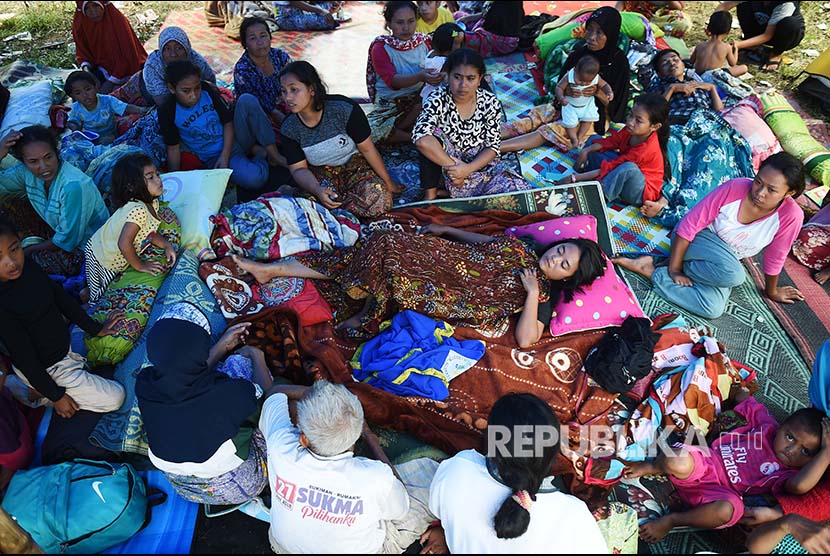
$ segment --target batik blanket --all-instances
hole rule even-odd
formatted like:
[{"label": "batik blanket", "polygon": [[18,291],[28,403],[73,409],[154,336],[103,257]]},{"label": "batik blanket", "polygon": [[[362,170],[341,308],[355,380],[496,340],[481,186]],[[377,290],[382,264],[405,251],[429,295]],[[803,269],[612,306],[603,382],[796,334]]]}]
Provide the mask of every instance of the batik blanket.
[{"label": "batik blanket", "polygon": [[219,258],[231,253],[261,260],[273,260],[307,251],[318,251],[350,246],[356,242],[359,236],[359,223],[355,217],[346,211],[329,211],[315,201],[300,197],[284,197],[277,194],[267,194],[253,201],[236,205],[210,218],[215,227],[210,241]]},{"label": "batik blanket", "polygon": [[[361,400],[367,419],[377,425],[408,433],[429,444],[449,453],[480,446],[489,412],[495,401],[509,392],[522,391],[532,392],[548,402],[563,423],[569,423],[569,441],[578,446],[583,423],[606,424],[606,417],[618,397],[583,378],[582,361],[603,335],[604,331],[581,332],[553,338],[547,334],[531,348],[519,349],[514,340],[515,323],[488,336],[472,328],[456,327],[453,337],[459,341],[474,340],[486,343],[485,354],[471,367],[449,382],[449,397],[441,401],[413,395],[399,396],[353,380],[350,362],[360,341],[340,337],[328,322],[312,326],[298,326],[299,315],[283,307],[266,309],[246,319],[253,322],[248,342],[262,349],[272,370],[295,382],[307,384],[319,377],[346,384]],[[547,213],[520,214],[495,210],[466,213],[447,212],[436,206],[422,206],[390,212],[390,223],[400,229],[413,232],[417,226],[433,222],[491,235],[503,232],[507,227],[529,224],[551,218]],[[579,480],[574,465],[583,465],[582,460],[563,457],[556,463],[556,471],[569,477],[571,491],[589,500],[602,501],[607,493],[605,487],[596,490]],[[309,360],[316,360],[317,365],[309,365]]]}]

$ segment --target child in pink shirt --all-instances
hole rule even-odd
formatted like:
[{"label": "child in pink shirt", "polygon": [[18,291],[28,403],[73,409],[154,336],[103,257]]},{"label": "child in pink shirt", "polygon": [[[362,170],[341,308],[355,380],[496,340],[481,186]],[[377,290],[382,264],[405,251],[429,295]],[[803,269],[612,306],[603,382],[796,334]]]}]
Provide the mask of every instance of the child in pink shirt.
[{"label": "child in pink shirt", "polygon": [[675,231],[668,265],[656,267],[650,255],[636,259],[616,258],[614,262],[651,280],[658,294],[692,313],[708,318],[717,318],[723,313],[732,288],[741,284],[746,274],[740,259],[751,257],[764,250],[765,293],[770,299],[788,304],[804,298],[796,288],[790,286],[778,287],[778,279],[788,253],[803,223],[803,213],[794,200],[805,188],[804,168],[800,161],[788,153],[781,152],[766,158],[755,179],[741,178],[729,180],[703,198],[680,222]]},{"label": "child in pink shirt", "polygon": [[812,489],[819,481],[830,463],[830,421],[821,410],[813,408],[800,409],[791,415],[779,426],[764,406],[751,397],[748,391],[742,389],[736,398],[740,402],[734,409],[745,417],[747,424],[721,436],[709,447],[685,446],[677,453],[660,454],[655,460],[628,464],[624,475],[629,478],[658,473],[668,475],[683,502],[692,509],[682,512],[669,513],[640,527],[640,537],[647,542],[658,542],[675,526],[690,526],[702,528],[725,528],[736,524],[744,514],[743,495],[786,492],[802,494]]}]

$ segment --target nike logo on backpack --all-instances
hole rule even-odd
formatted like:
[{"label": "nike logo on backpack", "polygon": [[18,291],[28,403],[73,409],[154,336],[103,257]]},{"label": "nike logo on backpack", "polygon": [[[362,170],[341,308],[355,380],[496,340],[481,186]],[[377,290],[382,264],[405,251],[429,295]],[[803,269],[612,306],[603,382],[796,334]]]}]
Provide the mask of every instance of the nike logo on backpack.
[{"label": "nike logo on backpack", "polygon": [[101,485],[103,481],[94,481],[92,484],[92,488],[95,492],[98,497],[102,500],[102,502],[106,504],[106,501],[100,491],[99,485]]}]

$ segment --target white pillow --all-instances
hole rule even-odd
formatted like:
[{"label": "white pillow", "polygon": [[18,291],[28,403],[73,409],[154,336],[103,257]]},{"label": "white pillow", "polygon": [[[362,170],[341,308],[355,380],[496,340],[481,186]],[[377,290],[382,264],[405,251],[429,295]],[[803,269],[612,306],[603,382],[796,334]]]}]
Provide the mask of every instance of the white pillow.
[{"label": "white pillow", "polygon": [[163,181],[163,191],[162,200],[169,202],[170,207],[177,215],[181,225],[182,232],[181,245],[185,248],[193,250],[199,260],[216,258],[210,246],[210,236],[214,227],[209,217],[216,214],[219,210],[232,169],[213,169],[211,170],[195,170],[166,173],[161,176]]},{"label": "white pillow", "polygon": [[5,136],[11,130],[18,130],[33,125],[42,125],[46,127],[50,126],[49,110],[52,104],[52,84],[45,79],[28,86],[10,89],[10,96],[6,111],[0,126],[0,138]]}]

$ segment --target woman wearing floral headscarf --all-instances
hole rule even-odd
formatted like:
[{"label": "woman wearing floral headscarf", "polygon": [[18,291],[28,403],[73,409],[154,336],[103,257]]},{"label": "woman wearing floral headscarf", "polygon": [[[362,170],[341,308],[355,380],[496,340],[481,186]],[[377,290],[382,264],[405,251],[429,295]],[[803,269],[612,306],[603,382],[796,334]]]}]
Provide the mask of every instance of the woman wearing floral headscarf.
[{"label": "woman wearing floral headscarf", "polygon": [[216,344],[211,348],[210,324],[206,316],[194,305],[182,302],[171,306],[150,330],[147,342],[147,356],[153,366],[143,369],[136,380],[135,391],[149,445],[148,454],[152,463],[164,473],[178,494],[189,501],[221,505],[242,503],[258,495],[266,485],[266,448],[264,438],[256,426],[258,415],[257,399],[271,384],[271,377],[261,351],[247,346],[239,351],[251,360],[252,366],[240,371],[240,366],[226,363],[221,372],[216,370],[217,362],[245,338],[250,323],[238,324],[228,328]]},{"label": "woman wearing floral headscarf", "polygon": [[101,83],[100,93],[107,94],[115,87],[122,84],[141,68],[147,58],[147,54],[126,17],[110,1],[81,1],[76,1],[77,8],[73,16],[72,33],[76,48],[76,59],[81,68],[94,73]]},{"label": "woman wearing floral headscarf", "polygon": [[165,69],[172,61],[188,60],[194,63],[199,69],[201,73],[202,80],[216,84],[215,74],[205,59],[197,52],[191,48],[190,41],[185,31],[178,27],[167,27],[160,32],[158,49],[150,54],[146,61],[143,71],[143,81],[147,93],[158,107],[170,96],[165,79]]}]

